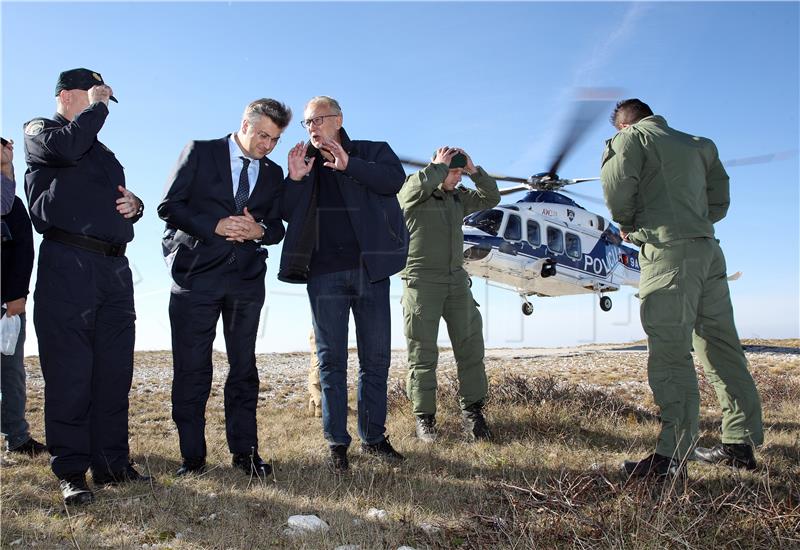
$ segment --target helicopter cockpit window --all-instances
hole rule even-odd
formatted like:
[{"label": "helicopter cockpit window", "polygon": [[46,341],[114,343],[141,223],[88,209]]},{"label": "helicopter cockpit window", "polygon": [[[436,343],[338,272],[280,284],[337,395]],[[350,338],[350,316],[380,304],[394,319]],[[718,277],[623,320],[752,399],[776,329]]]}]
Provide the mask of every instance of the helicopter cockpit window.
[{"label": "helicopter cockpit window", "polygon": [[562,232],[558,229],[553,227],[547,227],[547,236],[548,248],[553,252],[559,253],[563,253],[564,249],[564,240]]},{"label": "helicopter cockpit window", "polygon": [[540,227],[537,222],[532,220],[527,220],[527,240],[529,244],[535,247],[540,246],[541,242]]},{"label": "helicopter cockpit window", "polygon": [[464,223],[466,225],[474,227],[494,236],[497,236],[503,219],[503,211],[491,209],[493,210],[485,210],[477,212],[465,218]]},{"label": "helicopter cockpit window", "polygon": [[520,216],[513,214],[509,215],[504,234],[504,238],[509,240],[518,241],[522,239],[521,220]]},{"label": "helicopter cockpit window", "polygon": [[566,233],[566,252],[569,257],[576,259],[580,259],[582,255],[580,238],[576,234],[570,233]]}]

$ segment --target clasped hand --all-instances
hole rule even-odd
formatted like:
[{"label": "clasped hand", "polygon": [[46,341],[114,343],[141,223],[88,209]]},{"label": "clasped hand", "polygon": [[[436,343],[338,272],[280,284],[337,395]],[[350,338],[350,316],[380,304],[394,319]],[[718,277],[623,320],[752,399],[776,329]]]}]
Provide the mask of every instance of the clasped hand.
[{"label": "clasped hand", "polygon": [[215,234],[225,237],[227,241],[242,242],[261,239],[264,235],[264,228],[258,224],[245,206],[242,215],[230,216],[220,219],[215,229]]}]

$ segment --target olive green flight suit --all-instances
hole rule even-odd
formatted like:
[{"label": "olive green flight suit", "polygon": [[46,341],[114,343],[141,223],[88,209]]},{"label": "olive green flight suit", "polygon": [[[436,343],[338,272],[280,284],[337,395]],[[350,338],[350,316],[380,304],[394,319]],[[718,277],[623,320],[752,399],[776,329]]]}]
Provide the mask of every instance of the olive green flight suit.
[{"label": "olive green flight suit", "polygon": [[692,450],[697,437],[700,396],[691,353],[692,345],[722,408],[722,443],[760,445],[763,441],[761,403],[737,334],[726,276],[725,260],[712,226],[726,215],[729,204],[729,179],[719,159],[716,147],[711,140],[686,134],[670,128],[662,116],[649,116],[616,134],[607,144],[602,163],[601,178],[606,202],[613,218],[640,249],[641,275],[639,289],[641,322],[648,337],[648,378],[656,404],[660,407],[662,426],[656,449],[657,454],[682,458]]},{"label": "olive green flight suit", "polygon": [[414,415],[436,414],[436,369],[438,361],[437,337],[440,319],[444,318],[453,348],[459,383],[460,404],[463,409],[484,400],[488,391],[484,363],[484,346],[481,317],[471,293],[468,274],[463,267],[463,218],[473,212],[494,207],[501,201],[496,181],[479,166],[471,177],[478,190],[469,190],[460,187],[451,193],[440,188],[449,171],[445,164],[430,164],[408,177],[398,196],[410,234],[409,253],[406,267],[401,273],[404,284],[402,301],[408,350],[407,394],[412,403]]}]

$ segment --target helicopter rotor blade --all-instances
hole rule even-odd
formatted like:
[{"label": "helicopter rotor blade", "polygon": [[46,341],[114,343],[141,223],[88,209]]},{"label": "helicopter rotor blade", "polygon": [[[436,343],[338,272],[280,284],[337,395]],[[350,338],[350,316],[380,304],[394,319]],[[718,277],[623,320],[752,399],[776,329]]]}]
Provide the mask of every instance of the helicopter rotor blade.
[{"label": "helicopter rotor blade", "polygon": [[548,172],[554,178],[562,162],[577,144],[600,114],[607,110],[609,104],[614,101],[620,94],[620,90],[616,89],[580,89],[579,96],[572,121],[565,134]]},{"label": "helicopter rotor blade", "polygon": [[591,181],[598,181],[601,179],[598,177],[593,177],[589,178],[573,178],[561,179],[560,182],[564,185],[571,185]]},{"label": "helicopter rotor blade", "polygon": [[580,199],[589,202],[600,205],[605,205],[605,203],[602,199],[588,195],[587,195],[569,190],[560,189],[558,193],[563,193]]},{"label": "helicopter rotor blade", "polygon": [[742,157],[728,160],[721,163],[726,167],[732,167],[756,164],[768,163],[778,161],[786,160],[797,155],[798,150],[796,149],[787,150],[763,155],[748,157]]},{"label": "helicopter rotor blade", "polygon": [[530,186],[526,185],[520,185],[516,186],[502,189],[499,190],[499,194],[502,196],[514,193],[521,191],[526,191],[530,190]]},{"label": "helicopter rotor blade", "polygon": [[401,157],[399,159],[401,163],[410,166],[419,168],[423,168],[427,166],[430,162],[426,162],[415,159],[405,158]]},{"label": "helicopter rotor blade", "polygon": [[516,183],[526,184],[530,184],[530,180],[527,178],[523,178],[519,177],[509,176],[494,174],[487,174],[496,180],[501,181],[506,181]]}]

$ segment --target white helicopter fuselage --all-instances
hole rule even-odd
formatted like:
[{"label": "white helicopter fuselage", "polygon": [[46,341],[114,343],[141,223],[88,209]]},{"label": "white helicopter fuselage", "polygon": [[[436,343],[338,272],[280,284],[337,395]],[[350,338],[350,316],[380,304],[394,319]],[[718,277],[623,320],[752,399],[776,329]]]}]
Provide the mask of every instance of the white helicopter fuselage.
[{"label": "white helicopter fuselage", "polygon": [[[468,216],[463,227],[464,239],[465,268],[471,276],[480,277],[513,290],[522,296],[556,296],[592,293],[601,295],[617,290],[623,285],[638,287],[640,270],[637,250],[622,243],[618,229],[606,219],[581,207],[569,198],[553,191],[534,191],[515,204],[506,204]],[[605,298],[607,306],[602,309],[610,309],[610,299]]]}]

